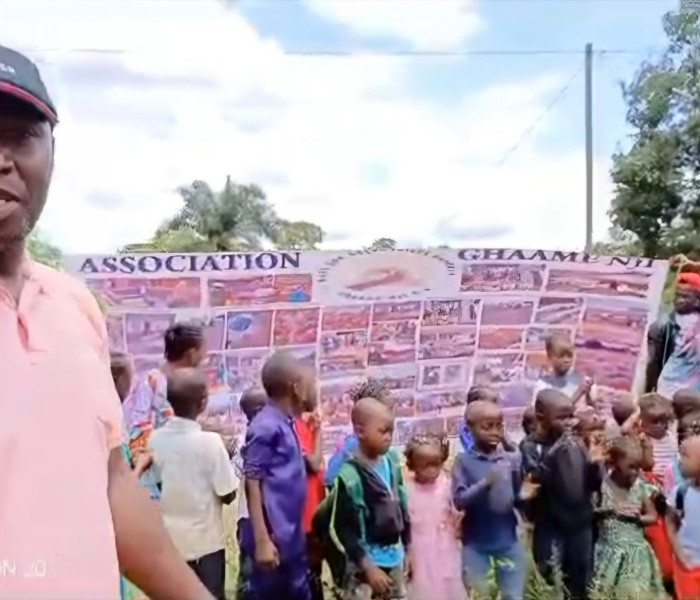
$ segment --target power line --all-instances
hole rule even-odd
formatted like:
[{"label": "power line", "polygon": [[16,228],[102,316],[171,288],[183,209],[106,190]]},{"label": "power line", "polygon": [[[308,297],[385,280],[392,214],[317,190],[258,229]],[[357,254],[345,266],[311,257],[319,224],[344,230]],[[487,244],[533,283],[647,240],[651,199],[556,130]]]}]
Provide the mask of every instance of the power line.
[{"label": "power line", "polygon": [[537,127],[551,111],[565,94],[574,82],[580,75],[584,68],[579,68],[566,83],[557,93],[548,104],[544,110],[526,130],[522,134],[515,144],[510,148],[506,152],[500,160],[494,165],[499,167],[503,165],[522,145]]},{"label": "power line", "polygon": [[[481,56],[526,56],[549,55],[583,55],[585,51],[578,49],[500,49],[467,50],[407,50],[372,51],[354,50],[298,50],[284,51],[284,55],[288,56],[311,57],[315,56],[324,57],[456,57]],[[117,55],[127,54],[130,50],[122,49],[72,48],[67,49],[49,48],[38,48],[22,47],[21,52],[44,54],[54,53]],[[662,50],[651,47],[644,49],[600,49],[595,51],[595,55],[637,55]],[[576,1],[574,0],[543,0],[547,1]]]}]

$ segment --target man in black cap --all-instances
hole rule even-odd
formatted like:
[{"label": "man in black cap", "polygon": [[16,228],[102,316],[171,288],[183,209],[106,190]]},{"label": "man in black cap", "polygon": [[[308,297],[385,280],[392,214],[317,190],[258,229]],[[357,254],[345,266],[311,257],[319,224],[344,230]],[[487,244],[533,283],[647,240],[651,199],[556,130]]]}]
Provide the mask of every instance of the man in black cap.
[{"label": "man in black cap", "polygon": [[23,55],[0,45],[0,562],[0,600],[117,600],[120,596],[119,569],[153,600],[208,600],[212,598],[176,551],[163,526],[156,508],[133,476],[121,453],[122,431],[121,407],[110,377],[107,333],[102,315],[90,292],[69,276],[32,262],[26,255],[25,240],[37,222],[46,201],[53,167],[54,147],[53,130],[59,120],[36,66]]}]

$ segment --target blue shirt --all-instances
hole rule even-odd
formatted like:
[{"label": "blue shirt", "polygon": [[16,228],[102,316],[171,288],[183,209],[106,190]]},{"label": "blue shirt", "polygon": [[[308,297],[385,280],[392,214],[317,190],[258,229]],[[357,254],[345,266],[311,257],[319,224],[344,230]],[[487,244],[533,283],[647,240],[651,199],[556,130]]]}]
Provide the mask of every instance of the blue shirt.
[{"label": "blue shirt", "polygon": [[[452,474],[453,498],[456,509],[466,512],[463,530],[463,543],[483,553],[499,552],[507,549],[517,541],[516,526],[515,501],[520,491],[521,480],[520,471],[520,455],[516,453],[506,453],[500,449],[490,454],[484,454],[472,447],[456,457]],[[489,486],[485,480],[486,475],[498,469],[499,475],[495,482]]]},{"label": "blue shirt", "polygon": [[[684,551],[689,563],[687,566],[694,569],[700,567],[700,490],[692,486],[688,486],[684,494],[683,503],[683,518],[677,536],[679,544]],[[678,485],[673,490],[668,502],[675,506],[678,489]]]},{"label": "blue shirt", "polygon": [[345,439],[342,445],[333,455],[329,460],[324,478],[324,485],[327,487],[332,487],[342,466],[351,458],[359,446],[359,441],[356,434],[354,433]]},{"label": "blue shirt", "polygon": [[[397,544],[389,546],[381,546],[368,544],[366,551],[369,558],[373,561],[376,566],[384,568],[393,568],[404,564],[405,550],[400,540]],[[392,475],[393,468],[390,460],[386,455],[381,457],[374,469],[386,486],[392,491]]]},{"label": "blue shirt", "polygon": [[[246,478],[260,481],[263,498],[263,508],[271,537],[279,552],[282,559],[295,558],[305,552],[305,536],[302,524],[302,518],[306,496],[306,472],[302,454],[292,417],[286,414],[270,402],[254,418],[246,431],[246,443],[242,450],[243,464],[243,473]],[[254,552],[254,548],[245,548],[249,552]]]},{"label": "blue shirt", "polygon": [[459,433],[459,437],[462,447],[464,451],[472,449],[474,444],[473,438],[472,434],[466,424],[467,423],[462,423]]}]

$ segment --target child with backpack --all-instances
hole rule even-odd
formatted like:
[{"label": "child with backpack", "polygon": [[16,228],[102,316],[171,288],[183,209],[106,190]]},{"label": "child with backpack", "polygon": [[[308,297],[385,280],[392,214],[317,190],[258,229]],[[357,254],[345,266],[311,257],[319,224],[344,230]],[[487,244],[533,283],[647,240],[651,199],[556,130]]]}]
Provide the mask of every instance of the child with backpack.
[{"label": "child with backpack", "polygon": [[373,398],[363,398],[355,404],[352,414],[353,427],[358,440],[357,450],[340,468],[331,493],[319,507],[314,518],[313,531],[323,546],[325,557],[331,568],[335,582],[346,600],[404,600],[406,596],[405,566],[410,536],[407,499],[398,456],[390,449],[394,427],[394,417],[390,407]]},{"label": "child with backpack", "polygon": [[694,435],[685,439],[681,445],[680,469],[684,480],[673,491],[668,500],[671,509],[667,514],[667,521],[674,552],[674,582],[676,598],[680,600],[695,600],[700,597],[700,436]]}]

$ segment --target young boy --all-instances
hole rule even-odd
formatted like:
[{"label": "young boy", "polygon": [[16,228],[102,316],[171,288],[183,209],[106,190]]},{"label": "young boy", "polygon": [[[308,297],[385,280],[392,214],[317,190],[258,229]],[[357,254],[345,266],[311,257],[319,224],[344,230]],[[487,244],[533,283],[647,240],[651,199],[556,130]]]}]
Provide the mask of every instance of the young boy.
[{"label": "young boy", "polygon": [[569,335],[562,332],[554,332],[545,339],[545,347],[550,367],[550,372],[541,376],[536,385],[536,392],[551,388],[558,390],[567,396],[572,400],[577,411],[583,411],[590,407],[595,408],[595,398],[596,394],[592,379],[581,374],[574,370],[575,349]]},{"label": "young boy", "polygon": [[678,600],[695,600],[700,597],[700,436],[693,436],[684,440],[681,446],[681,470],[685,481],[674,489],[668,500],[670,509],[667,514],[667,521],[675,554],[674,573],[675,594]]},{"label": "young boy", "polygon": [[[359,445],[357,436],[354,432],[346,438],[343,443],[335,452],[328,462],[327,469],[324,476],[324,485],[328,488],[332,488],[335,480],[343,464],[352,457]],[[370,378],[351,390],[349,395],[350,399],[353,404],[364,398],[373,398],[391,408],[393,405],[393,397],[391,392],[381,381]]]},{"label": "young boy", "polygon": [[352,415],[354,430],[358,438],[358,447],[352,458],[341,467],[332,494],[313,520],[316,535],[335,538],[334,543],[343,549],[343,566],[341,577],[336,570],[337,582],[343,590],[344,598],[351,600],[401,600],[405,598],[404,564],[410,537],[406,492],[404,487],[399,459],[390,449],[394,427],[394,414],[387,405],[373,398],[363,398],[355,404]]},{"label": "young boy", "polygon": [[255,557],[255,564],[249,581],[248,590],[252,598],[284,600],[307,600],[309,596],[306,542],[303,526],[303,515],[306,497],[306,468],[294,425],[294,418],[301,415],[305,406],[315,403],[315,380],[311,372],[291,354],[279,352],[268,359],[262,370],[262,383],[269,400],[252,421],[246,432],[246,443],[243,449],[243,468],[248,508],[253,534],[253,545],[244,551]]},{"label": "young boy", "polygon": [[468,426],[466,412],[470,404],[477,401],[484,401],[498,404],[499,398],[498,391],[486,386],[476,385],[468,389],[466,400],[467,408],[465,411],[465,418],[461,426],[459,434],[460,441],[462,446],[462,450],[469,450],[473,445],[473,436]]},{"label": "young boy", "polygon": [[554,583],[553,562],[556,558],[563,577],[563,583],[571,598],[578,600],[586,598],[592,571],[593,533],[593,494],[599,491],[602,475],[603,447],[594,444],[589,451],[573,436],[574,408],[570,397],[555,389],[544,389],[537,394],[535,409],[537,428],[535,436],[523,445],[523,470],[541,488],[530,509],[534,525],[533,538],[533,553],[539,571],[550,584]]},{"label": "young boy", "polygon": [[203,583],[217,600],[223,600],[226,565],[222,507],[234,500],[238,483],[221,436],[215,432],[204,432],[195,419],[205,410],[208,395],[206,376],[201,370],[194,368],[182,368],[172,372],[167,379],[167,399],[175,415],[161,427],[154,431],[147,442],[153,455],[153,467],[162,490],[161,507],[164,522],[177,548]]},{"label": "young boy", "polygon": [[[237,583],[237,598],[244,598],[248,591],[248,586],[252,572],[254,558],[245,551],[254,546],[254,538],[250,522],[243,475],[243,465],[242,452],[245,442],[245,432],[238,438],[237,451],[232,460],[236,474],[240,479],[237,504],[237,539],[239,550],[239,569]],[[239,402],[240,408],[246,418],[248,427],[267,402],[267,394],[261,389],[251,389],[243,393]]]},{"label": "young boy", "polygon": [[489,597],[489,575],[495,564],[500,595],[503,600],[523,600],[525,580],[525,569],[523,549],[518,539],[515,506],[521,487],[520,462],[518,453],[506,453],[501,446],[503,422],[501,411],[496,403],[480,400],[467,405],[467,422],[473,437],[473,446],[456,457],[452,472],[453,498],[456,509],[468,514],[468,528],[463,529],[463,568],[466,578],[480,597]]}]

